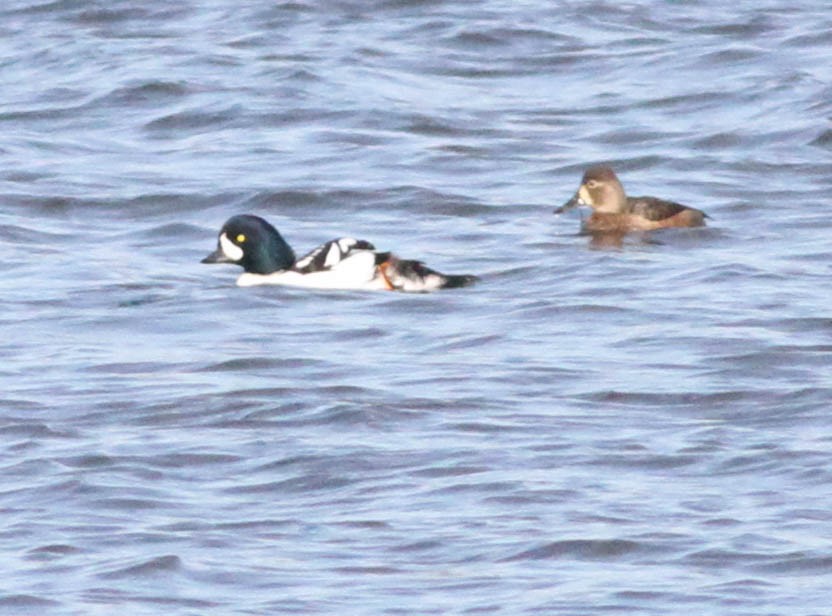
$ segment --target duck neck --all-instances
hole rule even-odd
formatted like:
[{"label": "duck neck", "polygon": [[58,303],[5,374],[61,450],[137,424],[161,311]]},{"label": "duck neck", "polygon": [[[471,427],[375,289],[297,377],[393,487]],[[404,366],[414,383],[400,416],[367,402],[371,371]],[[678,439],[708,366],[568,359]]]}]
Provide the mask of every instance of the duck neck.
[{"label": "duck neck", "polygon": [[616,181],[607,184],[603,186],[604,193],[603,197],[600,201],[602,205],[595,210],[602,213],[611,213],[618,214],[627,212],[627,200],[625,192],[621,183]]},{"label": "duck neck", "polygon": [[289,269],[294,265],[296,258],[294,251],[276,230],[270,229],[263,242],[248,251],[241,263],[247,273],[268,274]]}]

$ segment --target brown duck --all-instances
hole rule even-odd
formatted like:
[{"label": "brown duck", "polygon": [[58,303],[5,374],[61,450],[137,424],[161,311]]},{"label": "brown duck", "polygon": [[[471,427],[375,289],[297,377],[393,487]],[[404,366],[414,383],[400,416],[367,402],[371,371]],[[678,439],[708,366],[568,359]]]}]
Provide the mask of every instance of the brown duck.
[{"label": "brown duck", "polygon": [[584,230],[591,233],[625,233],[631,231],[644,231],[672,227],[695,227],[704,226],[707,215],[702,211],[673,202],[649,196],[635,197],[627,197],[621,183],[612,168],[608,166],[595,166],[588,169],[584,174],[578,191],[568,202],[555,210],[556,215],[579,205],[590,206],[593,210],[592,216],[583,223]]}]

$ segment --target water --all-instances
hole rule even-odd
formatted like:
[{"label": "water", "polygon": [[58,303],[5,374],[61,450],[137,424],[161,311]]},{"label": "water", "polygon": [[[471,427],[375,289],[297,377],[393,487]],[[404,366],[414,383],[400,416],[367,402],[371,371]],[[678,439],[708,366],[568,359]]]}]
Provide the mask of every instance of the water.
[{"label": "water", "polygon": [[[0,612],[14,614],[603,614],[829,614],[832,577],[832,423],[832,314],[829,303],[832,166],[831,10],[825,2],[672,3],[391,1],[387,2],[43,2],[12,0],[0,7],[0,267],[3,279],[0,354],[0,564]],[[275,224],[300,253],[338,235],[354,235],[446,271],[483,276],[477,287],[425,296],[234,287],[237,270],[199,265],[227,216],[257,212]],[[578,233],[578,215],[551,215],[575,190],[585,166],[611,161],[631,194],[655,194],[701,208],[713,217],[708,229],[675,231],[599,248]]]}]

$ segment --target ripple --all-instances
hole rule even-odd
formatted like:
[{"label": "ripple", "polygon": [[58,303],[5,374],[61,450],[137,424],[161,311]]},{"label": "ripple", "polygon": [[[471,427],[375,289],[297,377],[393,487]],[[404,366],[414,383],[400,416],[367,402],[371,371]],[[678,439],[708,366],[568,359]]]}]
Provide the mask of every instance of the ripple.
[{"label": "ripple", "polygon": [[153,577],[157,577],[183,571],[182,560],[177,555],[166,555],[153,558],[128,566],[99,574],[99,577],[103,579],[127,579]]},{"label": "ripple", "polygon": [[222,110],[214,111],[207,111],[200,109],[192,109],[171,114],[152,120],[145,125],[145,129],[160,136],[172,132],[180,135],[184,133],[195,133],[207,128],[217,129],[231,126],[240,116],[241,109],[237,104]]},{"label": "ripple", "polygon": [[25,610],[48,609],[62,605],[58,602],[33,595],[25,594],[9,594],[7,595],[0,595],[0,608],[6,609]]},{"label": "ripple", "polygon": [[116,88],[97,102],[105,105],[134,107],[139,106],[153,106],[170,103],[185,98],[190,92],[186,84],[181,82],[171,82],[155,80]]},{"label": "ripple", "polygon": [[33,548],[27,552],[26,558],[30,560],[41,561],[49,561],[76,554],[83,553],[83,550],[71,545],[63,544],[52,544]]},{"label": "ripple", "polygon": [[563,559],[564,558],[584,560],[607,560],[625,557],[644,551],[646,546],[640,543],[626,540],[612,539],[610,540],[570,540],[551,542],[536,548],[524,551],[507,558],[506,562],[521,560]]}]

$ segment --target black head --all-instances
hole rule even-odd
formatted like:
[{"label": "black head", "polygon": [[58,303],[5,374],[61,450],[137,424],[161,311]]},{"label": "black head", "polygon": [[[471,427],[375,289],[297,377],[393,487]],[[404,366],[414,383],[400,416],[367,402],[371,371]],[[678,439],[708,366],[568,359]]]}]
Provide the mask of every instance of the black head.
[{"label": "black head", "polygon": [[219,233],[217,249],[201,261],[204,263],[234,263],[243,267],[247,273],[266,274],[288,269],[294,265],[296,259],[293,251],[274,227],[262,218],[252,215],[236,215],[226,221]]}]

